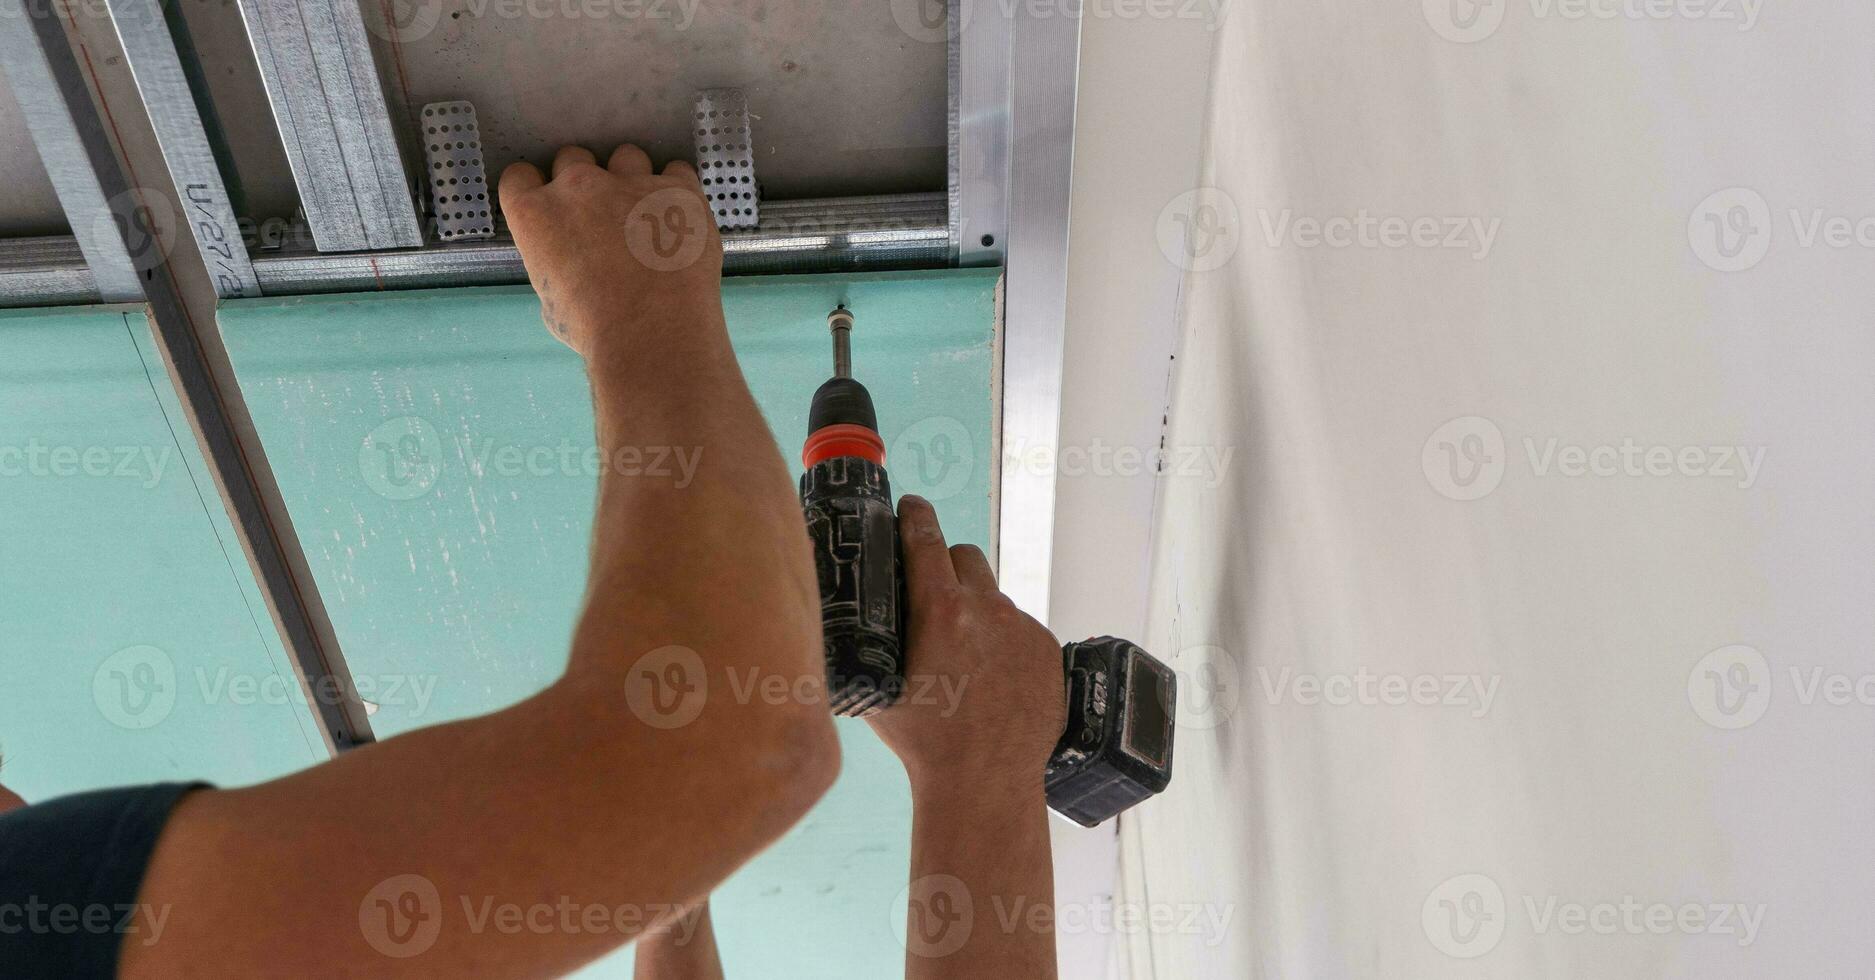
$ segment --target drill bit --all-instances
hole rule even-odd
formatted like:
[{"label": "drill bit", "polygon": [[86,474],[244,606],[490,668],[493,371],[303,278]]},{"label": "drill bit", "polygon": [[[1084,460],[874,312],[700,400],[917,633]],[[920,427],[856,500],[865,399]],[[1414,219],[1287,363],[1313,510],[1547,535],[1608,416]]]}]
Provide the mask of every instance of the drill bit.
[{"label": "drill bit", "polygon": [[833,341],[834,363],[833,378],[851,378],[850,336],[854,322],[854,316],[842,304],[828,315],[828,322]]}]

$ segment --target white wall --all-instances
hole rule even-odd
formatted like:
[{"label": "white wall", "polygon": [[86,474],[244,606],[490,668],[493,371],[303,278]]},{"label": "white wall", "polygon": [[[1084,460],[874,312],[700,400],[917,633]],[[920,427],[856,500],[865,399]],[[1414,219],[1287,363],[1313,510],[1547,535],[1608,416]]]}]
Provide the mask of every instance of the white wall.
[{"label": "white wall", "polygon": [[[1198,172],[1211,49],[1217,21],[1202,4],[1186,17],[1111,16],[1112,7],[1089,4],[1084,9],[1077,101],[1060,441],[1061,459],[1006,445],[1004,464],[1050,468],[1057,480],[1050,625],[1065,640],[1107,633],[1139,638],[1145,629],[1152,508],[1156,491],[1153,459],[1163,428],[1182,270],[1159,251],[1153,232],[1169,203],[1192,187]],[[1114,932],[1098,924],[1112,909],[1117,859],[1115,824],[1088,831],[1060,819],[1053,820],[1059,913],[1058,956],[1062,978],[1092,980],[1106,975]]]},{"label": "white wall", "polygon": [[[1425,4],[1235,4],[1219,41],[1204,174],[1220,237],[1188,280],[1168,433],[1171,443],[1235,451],[1223,480],[1166,477],[1156,518],[1147,645],[1176,661],[1185,686],[1173,789],[1123,821],[1124,898],[1167,910],[1171,924],[1125,943],[1135,980],[1266,977],[1845,977],[1866,975],[1875,940],[1865,921],[1875,896],[1875,706],[1875,643],[1875,383],[1875,103],[1868,51],[1875,15],[1866,5],[1597,4],[1619,17],[1570,19],[1564,0],[1426,0]],[[1298,221],[1361,216],[1461,220],[1466,248],[1318,243]],[[1560,447],[1665,447],[1670,462],[1636,454],[1637,474],[1565,476],[1545,452]],[[1803,236],[1815,212],[1864,222],[1862,242],[1834,248]],[[1713,474],[1688,448],[1741,447],[1762,458],[1756,473]],[[1399,684],[1459,678],[1459,703],[1389,704]],[[1731,241],[1769,247],[1754,267],[1732,271],[1710,222],[1737,216]],[[1817,673],[1847,678],[1849,704],[1809,689]],[[1367,677],[1349,703],[1327,703],[1312,689]],[[1481,15],[1468,43],[1451,12]]]}]

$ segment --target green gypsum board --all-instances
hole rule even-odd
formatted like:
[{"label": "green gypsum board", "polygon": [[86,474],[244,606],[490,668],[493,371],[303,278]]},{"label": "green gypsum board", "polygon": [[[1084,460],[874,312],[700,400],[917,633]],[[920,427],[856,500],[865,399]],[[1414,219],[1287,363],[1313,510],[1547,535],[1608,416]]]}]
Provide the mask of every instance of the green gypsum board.
[{"label": "green gypsum board", "polygon": [[327,755],[286,654],[161,361],[142,306],[0,311],[0,533],[6,561],[0,563],[0,781],[34,801],[68,792],[136,782],[203,779],[226,785],[256,782],[322,761]]},{"label": "green gypsum board", "polygon": [[[223,336],[303,549],[379,738],[504,707],[543,688],[561,674],[583,591],[596,483],[590,392],[580,360],[541,328],[537,298],[525,286],[233,300],[219,312]],[[918,493],[935,501],[951,541],[990,544],[996,271],[948,271],[735,278],[722,287],[730,335],[755,396],[796,476],[810,397],[832,368],[826,314],[841,302],[856,312],[853,364],[875,397],[896,493]],[[838,785],[792,834],[725,885],[712,906],[728,972],[780,978],[877,978],[903,969],[893,906],[908,867],[909,795],[901,768],[862,722],[840,722],[846,761]],[[644,477],[682,481],[698,447],[643,447],[642,456],[616,465],[640,468]],[[628,954],[594,966],[593,976],[630,975]],[[466,914],[445,896],[445,915]]]}]

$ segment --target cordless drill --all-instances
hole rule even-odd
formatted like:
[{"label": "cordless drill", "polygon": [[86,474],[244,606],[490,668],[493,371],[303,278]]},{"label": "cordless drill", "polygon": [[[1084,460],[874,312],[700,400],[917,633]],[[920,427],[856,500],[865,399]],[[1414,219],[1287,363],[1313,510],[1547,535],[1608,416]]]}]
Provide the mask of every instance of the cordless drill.
[{"label": "cordless drill", "polygon": [[[905,690],[906,607],[899,536],[876,413],[868,390],[852,376],[850,346],[854,315],[842,305],[828,315],[834,354],[834,375],[815,392],[810,408],[800,493],[814,554],[821,600],[829,701],[835,714],[861,717],[892,706]],[[1051,808],[1090,828],[1166,788],[1171,776],[1176,674],[1135,644],[1109,636],[1067,644],[1062,650],[1068,709],[1067,725],[1046,766],[1043,785]]]}]

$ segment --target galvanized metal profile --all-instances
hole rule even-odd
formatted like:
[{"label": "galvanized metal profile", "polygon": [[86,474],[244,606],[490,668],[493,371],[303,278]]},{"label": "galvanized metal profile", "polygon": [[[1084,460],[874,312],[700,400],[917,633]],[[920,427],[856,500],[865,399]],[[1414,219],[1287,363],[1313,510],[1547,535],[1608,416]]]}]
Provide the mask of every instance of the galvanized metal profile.
[{"label": "galvanized metal profile", "polygon": [[740,88],[703,89],[698,95],[692,122],[697,171],[718,227],[722,231],[753,229],[759,226],[759,208],[758,185],[755,181],[749,108],[746,93]]},{"label": "galvanized metal profile", "polygon": [[[1026,460],[1058,458],[1061,391],[1066,324],[1070,198],[1080,34],[1078,7],[1019,4],[1009,9],[1009,162],[1000,433],[1005,455],[1015,453]],[[1050,601],[1056,474],[1052,466],[1003,466],[999,478],[999,584],[1023,608],[1046,623]],[[993,10],[978,10],[977,20],[1001,20]]]},{"label": "galvanized metal profile", "polygon": [[[55,75],[58,54],[70,58],[69,44],[48,0],[0,0],[0,61],[68,221],[73,239],[91,276],[96,296],[104,302],[141,301],[144,287],[130,247],[119,233],[119,220],[144,228],[133,194],[107,190],[81,135],[78,116],[94,111],[81,76],[75,89],[61,86]],[[154,238],[143,241],[144,251],[153,250]],[[44,288],[44,281],[27,284],[32,288]]]},{"label": "galvanized metal profile", "polygon": [[49,236],[0,240],[0,308],[88,304],[101,302],[96,282],[76,239],[69,236]]},{"label": "galvanized metal profile", "polygon": [[949,44],[949,107],[948,182],[952,260],[964,266],[999,265],[1006,257],[1011,156],[1011,59],[1012,21],[1004,4],[948,0],[946,34]]},{"label": "galvanized metal profile", "polygon": [[495,235],[494,202],[487,181],[478,117],[473,104],[463,99],[425,104],[421,113],[426,167],[424,180],[429,190],[438,239],[443,242],[482,240]]},{"label": "galvanized metal profile", "polygon": [[356,0],[240,0],[240,7],[315,243],[320,251],[342,252],[422,246],[422,229],[385,96]]},{"label": "galvanized metal profile", "polygon": [[[936,268],[949,264],[945,195],[931,193],[766,203],[756,230],[724,233],[725,271],[730,274],[846,271],[905,268]],[[525,284],[526,270],[511,240],[494,240],[405,251],[331,255],[308,250],[257,254],[254,261],[263,290],[272,295],[474,285]]]},{"label": "galvanized metal profile", "polygon": [[165,14],[158,0],[106,0],[115,29],[179,199],[178,203],[219,298],[259,297],[260,291],[223,176],[218,165]]},{"label": "galvanized metal profile", "polygon": [[[248,460],[230,422],[230,408],[217,384],[181,291],[160,249],[133,249],[127,237],[138,232],[130,223],[104,222],[115,227],[120,247],[138,256],[152,334],[162,348],[178,394],[189,413],[204,456],[213,472],[281,633],[314,720],[328,746],[336,753],[373,740],[365,709],[340,653],[320,642],[307,595],[302,592],[288,565],[281,534],[291,532],[272,523]],[[17,38],[24,38],[38,50],[46,70],[42,83],[68,107],[71,132],[102,197],[124,218],[136,207],[135,197],[60,23],[48,12],[46,0],[33,0],[33,12],[2,33],[10,54]],[[0,17],[21,12],[21,0],[0,0]]]}]

